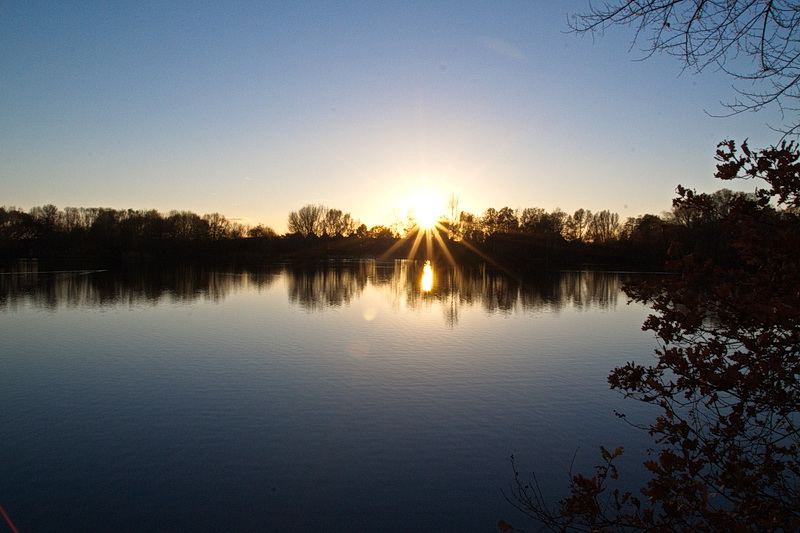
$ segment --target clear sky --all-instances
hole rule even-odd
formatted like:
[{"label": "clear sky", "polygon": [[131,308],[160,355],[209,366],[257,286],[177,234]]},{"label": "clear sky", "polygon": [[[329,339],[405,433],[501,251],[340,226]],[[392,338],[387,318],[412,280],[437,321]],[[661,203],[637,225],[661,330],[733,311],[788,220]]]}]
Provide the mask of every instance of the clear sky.
[{"label": "clear sky", "polygon": [[[408,198],[422,192],[459,196],[461,208],[478,215],[489,207],[612,210],[624,217],[668,210],[677,183],[708,192],[730,185],[713,179],[715,145],[721,140],[750,138],[751,147],[763,147],[779,138],[767,125],[780,122],[772,111],[721,119],[707,115],[726,111],[719,102],[733,99],[732,80],[718,73],[684,74],[676,60],[661,56],[637,62],[643,55],[631,50],[632,29],[617,27],[598,40],[567,33],[568,14],[587,8],[587,0],[465,1],[210,2],[0,1],[0,204],[25,208],[42,205],[195,211],[199,215],[216,212],[252,225],[261,222],[285,233],[287,213],[311,202],[349,212],[370,226],[389,223],[393,210],[407,208]],[[752,191],[751,183],[732,187]]]}]

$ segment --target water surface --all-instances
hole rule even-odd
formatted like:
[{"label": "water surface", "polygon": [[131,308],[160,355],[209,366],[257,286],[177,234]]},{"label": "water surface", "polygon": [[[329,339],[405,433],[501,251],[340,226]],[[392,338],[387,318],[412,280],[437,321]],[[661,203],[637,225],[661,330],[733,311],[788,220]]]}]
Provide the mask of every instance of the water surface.
[{"label": "water surface", "polygon": [[606,376],[614,365],[650,359],[655,340],[640,329],[648,309],[628,302],[619,287],[626,274],[584,271],[545,274],[524,279],[485,268],[455,269],[435,265],[432,291],[422,291],[422,263],[366,261],[298,268],[278,264],[251,271],[198,268],[129,272],[39,272],[0,275],[0,501],[21,531],[495,531],[501,518],[521,527],[527,525],[501,494],[511,483],[510,454],[524,470],[536,469],[544,489],[556,499],[563,495],[571,462],[577,470],[597,463],[597,445],[626,445],[635,459],[643,454],[648,439],[613,415],[614,409],[645,416],[607,387]]}]

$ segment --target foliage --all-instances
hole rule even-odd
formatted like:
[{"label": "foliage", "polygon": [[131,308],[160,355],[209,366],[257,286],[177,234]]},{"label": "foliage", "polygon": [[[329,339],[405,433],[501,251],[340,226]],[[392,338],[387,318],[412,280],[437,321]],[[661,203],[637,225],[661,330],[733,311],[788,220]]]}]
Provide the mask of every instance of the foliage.
[{"label": "foliage", "polygon": [[[8,261],[23,257],[104,259],[127,258],[219,258],[225,255],[287,257],[298,252],[304,259],[329,255],[370,256],[398,255],[406,248],[395,246],[397,239],[413,238],[413,219],[397,220],[390,226],[378,225],[368,228],[349,213],[319,205],[306,205],[290,213],[287,220],[289,232],[283,236],[263,225],[248,227],[219,213],[199,215],[190,211],[174,210],[165,215],[153,210],[67,207],[62,210],[51,204],[25,211],[12,207],[0,207],[0,257]],[[666,249],[662,230],[669,226],[681,225],[690,215],[682,217],[676,212],[669,216],[643,215],[620,224],[618,215],[607,210],[593,212],[579,208],[572,216],[557,208],[549,212],[542,208],[488,208],[481,217],[458,210],[457,198],[452,196],[449,215],[440,221],[439,230],[458,260],[480,260],[490,256],[509,267],[548,268],[590,263],[635,268],[651,268],[662,263]]]},{"label": "foliage", "polygon": [[[617,0],[590,7],[589,12],[575,17],[570,24],[577,33],[597,33],[615,25],[628,25],[636,27],[635,40],[648,55],[658,52],[664,52],[678,58],[686,67],[699,71],[709,68],[720,70],[742,82],[736,99],[726,105],[732,113],[755,110],[774,104],[793,115],[800,108],[796,102],[800,97],[800,56],[799,37],[800,9],[795,2],[787,0]],[[798,124],[790,124],[786,132],[797,133]]]},{"label": "foliage", "polygon": [[313,205],[309,204],[302,207],[297,211],[293,211],[288,215],[287,224],[290,233],[298,233],[304,236],[313,235],[321,236],[323,232],[325,215],[327,210],[323,205]]},{"label": "foliage", "polygon": [[[69,207],[62,209],[49,204],[25,211],[12,207],[0,207],[0,258],[8,262],[18,258],[65,259],[71,264],[96,264],[99,258],[104,265],[120,260],[159,260],[221,258],[225,256],[288,258],[299,254],[304,259],[322,256],[400,256],[408,246],[396,246],[397,240],[407,234],[407,221],[396,227],[377,225],[370,228],[340,210],[309,204],[289,215],[289,233],[282,235],[263,225],[248,227],[219,213],[199,215],[190,211],[173,210],[166,214],[153,210]],[[624,226],[618,223],[618,214],[607,211],[592,212],[581,208],[571,216],[557,208],[550,212],[540,208],[513,209],[507,206],[497,210],[490,208],[481,217],[460,210],[456,216],[457,200],[452,198],[450,218],[441,221],[440,230],[455,259],[480,261],[490,255],[509,267],[540,268],[590,263],[643,268],[661,264],[666,249],[660,233],[662,226],[674,223],[653,215],[629,219]],[[602,220],[612,221],[603,227]]]},{"label": "foliage", "polygon": [[659,453],[643,464],[652,476],[638,495],[610,488],[617,483],[613,461],[623,450],[601,451],[603,462],[591,476],[573,475],[570,496],[560,501],[557,509],[548,508],[535,484],[526,484],[517,476],[512,497],[517,506],[552,530],[687,531],[767,531],[800,529],[800,411],[800,174],[800,152],[792,142],[753,153],[744,143],[738,151],[732,141],[719,145],[716,177],[721,179],[756,178],[766,183],[753,194],[707,195],[679,187],[675,208],[695,213],[696,226],[712,225],[729,253],[716,255],[694,242],[688,246],[685,237],[696,233],[677,233],[667,265],[671,275],[630,284],[625,290],[633,300],[649,304],[653,310],[643,327],[656,333],[660,343],[655,364],[643,365],[632,362],[614,370],[609,377],[611,387],[636,400],[657,406],[661,414],[645,428],[654,437]]},{"label": "foliage", "polygon": [[342,236],[346,237],[357,232],[360,222],[352,218],[351,213],[344,213],[340,210],[328,208],[322,205],[315,205],[309,204],[302,207],[297,211],[293,211],[288,215],[287,224],[290,233],[298,233],[304,237],[313,236]]},{"label": "foliage", "polygon": [[247,232],[248,237],[255,238],[273,238],[277,237],[276,232],[271,228],[260,224],[255,227],[248,229]]}]

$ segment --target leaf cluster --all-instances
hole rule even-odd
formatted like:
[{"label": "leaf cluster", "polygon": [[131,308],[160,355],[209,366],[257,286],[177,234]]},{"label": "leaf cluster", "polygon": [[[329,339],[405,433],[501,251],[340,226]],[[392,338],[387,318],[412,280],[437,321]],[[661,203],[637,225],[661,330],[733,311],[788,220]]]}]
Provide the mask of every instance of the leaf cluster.
[{"label": "leaf cluster", "polygon": [[659,416],[645,427],[657,445],[653,457],[643,464],[651,478],[637,493],[610,490],[609,481],[615,477],[612,461],[622,450],[611,453],[601,448],[602,463],[591,476],[572,476],[571,495],[560,502],[556,513],[528,495],[534,488],[524,486],[515,496],[520,506],[553,530],[688,531],[800,531],[800,239],[798,147],[790,142],[757,152],[727,141],[719,145],[717,177],[759,179],[765,185],[753,195],[730,195],[721,215],[718,203],[709,196],[679,187],[675,207],[699,213],[699,220],[713,220],[730,252],[723,260],[701,254],[678,239],[672,244],[667,276],[630,283],[625,290],[633,300],[649,304],[653,311],[642,328],[654,332],[659,341],[654,364],[629,363],[612,371],[608,383],[627,397],[659,407]]}]

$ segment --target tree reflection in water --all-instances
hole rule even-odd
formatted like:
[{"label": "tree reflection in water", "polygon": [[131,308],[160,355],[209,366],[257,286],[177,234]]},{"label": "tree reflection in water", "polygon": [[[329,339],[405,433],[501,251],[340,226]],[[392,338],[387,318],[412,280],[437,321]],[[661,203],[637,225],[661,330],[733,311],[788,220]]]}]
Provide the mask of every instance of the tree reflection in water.
[{"label": "tree reflection in water", "polygon": [[265,290],[280,280],[285,284],[290,303],[309,312],[324,312],[329,309],[348,305],[359,298],[366,288],[373,287],[384,294],[392,304],[412,309],[440,304],[447,324],[456,326],[460,307],[480,306],[488,313],[528,312],[546,309],[555,313],[566,306],[606,308],[617,305],[621,285],[627,275],[589,270],[539,273],[522,277],[515,277],[487,266],[457,267],[410,260],[381,261],[355,260],[296,266],[285,264],[266,265],[257,269],[223,269],[200,266],[188,266],[159,270],[147,270],[45,272],[33,270],[0,274],[0,311],[12,311],[21,306],[55,310],[61,307],[96,307],[202,301],[220,302],[228,295],[252,289]]}]

